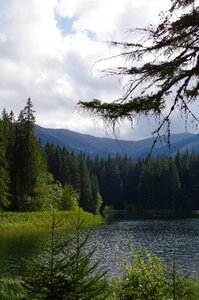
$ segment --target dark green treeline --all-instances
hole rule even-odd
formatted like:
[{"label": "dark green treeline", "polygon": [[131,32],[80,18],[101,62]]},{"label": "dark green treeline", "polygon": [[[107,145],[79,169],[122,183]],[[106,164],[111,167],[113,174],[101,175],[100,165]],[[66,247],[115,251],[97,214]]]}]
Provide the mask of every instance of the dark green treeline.
[{"label": "dark green treeline", "polygon": [[109,157],[106,159],[98,157],[94,159],[87,157],[82,153],[78,155],[71,153],[65,148],[48,144],[44,148],[34,135],[35,113],[31,102],[29,98],[25,107],[20,113],[16,121],[13,113],[2,112],[0,122],[0,209],[18,211],[46,210],[52,207],[59,209],[75,209],[79,206],[90,212],[96,213],[105,206],[109,206],[115,209],[132,209],[138,212],[150,210],[190,211],[199,209],[199,154],[177,153],[175,158],[164,157],[145,159],[134,161],[126,156],[122,157],[118,155],[114,158]]},{"label": "dark green treeline", "polygon": [[134,161],[126,156],[122,157],[118,155],[114,158],[110,157],[106,159],[98,157],[91,159],[83,154],[77,156],[68,152],[67,148],[61,148],[58,146],[47,144],[45,148],[49,170],[54,176],[54,178],[62,183],[62,185],[66,182],[71,184],[78,192],[81,191],[80,204],[84,205],[85,209],[94,211],[95,203],[92,199],[91,194],[96,194],[99,190],[103,200],[103,206],[110,206],[116,209],[132,209],[138,212],[146,210],[156,210],[185,211],[185,212],[199,209],[199,155],[184,153],[177,153],[176,157],[159,157],[155,159],[151,158]]},{"label": "dark green treeline", "polygon": [[52,146],[47,145],[45,149],[36,137],[34,132],[35,120],[35,112],[30,98],[16,120],[13,112],[8,114],[4,108],[0,120],[0,210],[27,211],[47,210],[53,207],[57,209],[77,209],[79,205],[86,210],[97,214],[102,203],[97,176],[89,171],[86,158],[82,156],[78,158],[73,154],[69,154],[67,150]]}]

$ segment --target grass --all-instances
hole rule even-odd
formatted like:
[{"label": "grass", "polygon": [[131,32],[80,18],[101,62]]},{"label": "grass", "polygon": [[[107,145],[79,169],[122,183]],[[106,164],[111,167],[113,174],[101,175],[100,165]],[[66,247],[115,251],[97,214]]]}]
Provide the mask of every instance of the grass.
[{"label": "grass", "polygon": [[26,292],[24,289],[23,285],[23,281],[19,278],[0,278],[0,299],[7,300],[21,300],[28,299],[26,296]]},{"label": "grass", "polygon": [[[4,278],[0,278],[0,299],[7,300],[33,300],[33,298],[29,296],[25,288],[23,279],[19,277],[13,278],[6,277]],[[179,287],[177,286],[178,291],[175,299],[186,300],[198,300],[199,279],[198,278],[192,279],[194,278],[181,278],[181,284]],[[117,296],[115,292],[116,288],[113,283],[109,282],[111,291],[110,295],[105,299],[110,300],[117,300],[122,299]],[[158,300],[173,300],[174,298],[173,296],[169,295],[165,295]]]},{"label": "grass", "polygon": [[[52,222],[52,211],[48,211],[44,212],[0,212],[0,236],[11,234],[21,234],[43,232],[47,232],[50,230]],[[55,216],[57,220],[63,219],[60,223],[59,230],[72,230],[74,225],[70,222],[70,218],[77,218],[77,212],[73,211],[55,211]],[[90,227],[98,225],[103,223],[102,217],[99,215],[94,215],[88,212],[86,212],[80,209],[81,218],[85,220],[86,227]]]}]

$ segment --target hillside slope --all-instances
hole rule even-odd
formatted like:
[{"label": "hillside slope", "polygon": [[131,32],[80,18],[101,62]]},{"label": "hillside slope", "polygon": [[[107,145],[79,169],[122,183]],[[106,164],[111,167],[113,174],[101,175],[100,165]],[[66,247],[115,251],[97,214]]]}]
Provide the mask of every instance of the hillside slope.
[{"label": "hillside slope", "polygon": [[[145,157],[151,148],[153,142],[153,138],[143,139],[144,140],[135,141],[117,140],[109,138],[100,138],[85,134],[81,134],[67,129],[56,129],[44,128],[40,126],[36,125],[35,128],[35,133],[37,137],[41,140],[42,144],[48,143],[67,147],[71,151],[78,153],[82,151],[88,155],[94,158],[97,154],[101,157],[107,157],[108,155],[115,156],[117,153],[121,155],[127,155],[133,158]],[[162,138],[162,144],[159,140],[153,151],[153,156],[164,155],[170,156],[174,156],[177,151],[183,152],[187,151],[192,152],[194,148],[195,153],[199,152],[199,136],[194,134],[186,133],[182,133],[180,134],[175,134],[171,135],[171,143],[170,148],[164,144],[164,140]]]}]

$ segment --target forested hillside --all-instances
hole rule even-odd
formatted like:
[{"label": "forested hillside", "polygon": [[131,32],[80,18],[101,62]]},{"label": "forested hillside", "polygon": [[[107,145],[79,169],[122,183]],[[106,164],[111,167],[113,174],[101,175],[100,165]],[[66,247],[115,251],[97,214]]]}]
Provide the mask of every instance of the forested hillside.
[{"label": "forested hillside", "polygon": [[178,152],[175,158],[171,158],[164,156],[159,157],[155,159],[151,158],[134,161],[126,156],[118,156],[114,158],[103,159],[98,157],[92,159],[82,154],[78,156],[69,153],[67,149],[52,145],[47,144],[45,148],[49,170],[54,175],[55,179],[62,183],[67,182],[74,186],[76,190],[80,189],[82,176],[84,177],[85,197],[89,197],[89,187],[94,178],[99,184],[99,190],[103,200],[103,205],[111,206],[116,209],[132,209],[138,212],[151,209],[177,211],[190,211],[199,208],[199,155]]},{"label": "forested hillside", "polygon": [[26,211],[47,210],[53,207],[57,209],[75,209],[79,206],[88,211],[98,213],[103,207],[107,206],[117,209],[130,209],[140,213],[149,210],[191,211],[199,208],[199,155],[192,152],[192,154],[178,152],[175,157],[160,156],[156,158],[140,159],[135,161],[126,155],[106,158],[95,157],[91,158],[82,153],[78,155],[70,152],[67,148],[47,143],[44,148],[34,134],[35,119],[33,107],[30,98],[25,107],[20,113],[16,121],[12,112],[8,114],[4,109],[2,113],[0,123],[0,210]]},{"label": "forested hillside", "polygon": [[[52,208],[59,209],[76,209],[79,205],[86,210],[97,214],[102,202],[99,192],[97,177],[93,174],[89,174],[85,158],[79,159],[73,154],[70,155],[70,165],[64,163],[67,155],[62,155],[62,161],[57,161],[54,159],[60,159],[56,156],[50,157],[50,152],[47,154],[48,162],[47,166],[46,154],[43,147],[40,142],[36,137],[34,132],[35,120],[33,106],[29,98],[26,105],[20,113],[16,121],[13,112],[9,113],[3,110],[0,121],[0,210],[25,211],[29,211],[48,210]],[[69,181],[67,175],[70,167],[71,176]],[[58,172],[62,174],[60,181],[57,181],[58,176]],[[62,164],[63,170],[59,169],[60,164]],[[55,153],[59,152],[57,149]]]},{"label": "forested hillside", "polygon": [[[44,128],[35,124],[35,132],[36,136],[40,139],[43,145],[47,143],[61,146],[62,147],[66,147],[69,151],[73,151],[74,153],[79,154],[83,152],[90,157],[95,158],[97,155],[101,157],[106,158],[109,156],[114,157],[118,154],[124,156],[125,154],[134,159],[142,158],[146,157],[151,150],[151,148],[154,142],[154,138],[153,137],[136,141],[130,141],[111,138],[101,138],[85,134],[81,134],[67,129],[60,129]],[[177,134],[171,134],[170,139],[170,148],[166,142],[163,135],[159,141],[158,139],[154,146],[152,154],[151,152],[152,157],[156,157],[161,155],[174,156],[178,153],[176,151],[185,152],[187,151],[192,154],[193,148],[196,153],[199,153],[199,139],[198,135],[189,133],[181,133]]]}]

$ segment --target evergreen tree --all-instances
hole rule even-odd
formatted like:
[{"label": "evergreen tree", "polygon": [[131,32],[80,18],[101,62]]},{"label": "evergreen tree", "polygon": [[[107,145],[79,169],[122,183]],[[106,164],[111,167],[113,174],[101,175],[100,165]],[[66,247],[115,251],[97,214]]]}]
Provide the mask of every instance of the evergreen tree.
[{"label": "evergreen tree", "polygon": [[124,204],[122,196],[123,194],[123,185],[120,174],[120,171],[117,159],[113,159],[109,157],[107,160],[106,167],[106,183],[108,187],[108,194],[107,196],[110,202],[111,203],[107,205],[111,205],[116,209],[122,209],[124,208]]},{"label": "evergreen tree", "polygon": [[82,175],[80,169],[80,165],[81,165],[77,157],[73,152],[69,157],[69,166],[70,178],[69,182],[79,194],[82,186],[81,181],[82,180],[81,175]]},{"label": "evergreen tree", "polygon": [[29,98],[25,107],[20,113],[18,119],[16,126],[16,135],[14,165],[14,174],[13,183],[14,187],[13,196],[14,202],[15,200],[14,207],[15,209],[20,211],[29,210],[31,204],[31,200],[34,196],[36,192],[34,192],[38,177],[40,173],[45,170],[44,157],[41,148],[40,144],[37,140],[34,133],[34,129],[35,119],[33,107],[31,100]]},{"label": "evergreen tree", "polygon": [[[171,209],[174,211],[178,208],[179,211],[180,210],[182,209],[180,203],[179,203],[178,203],[179,195],[181,184],[178,171],[176,166],[173,160],[170,160],[169,163],[169,171],[168,186],[168,190],[167,188],[168,194],[169,199],[170,197]],[[177,202],[178,204],[178,207],[177,206]]]},{"label": "evergreen tree", "polygon": [[10,192],[9,194],[10,181],[9,162],[8,160],[7,153],[9,137],[9,121],[8,116],[5,110],[2,113],[2,118],[0,121],[0,209],[3,209],[8,207],[10,203]]},{"label": "evergreen tree", "polygon": [[152,162],[152,159],[147,160],[142,166],[138,188],[138,195],[139,203],[138,205],[140,210],[145,209],[150,209],[153,202],[154,196],[154,187],[153,178],[154,170]]},{"label": "evergreen tree", "polygon": [[100,212],[100,208],[102,204],[102,198],[99,192],[99,186],[97,176],[92,174],[91,177],[91,204],[90,211],[95,214]]},{"label": "evergreen tree", "polygon": [[[194,120],[198,122],[198,118],[190,108],[191,103],[198,100],[199,90],[198,74],[199,64],[199,40],[198,36],[199,26],[199,8],[197,0],[172,0],[170,9],[165,13],[161,13],[160,23],[156,26],[151,25],[145,28],[137,28],[131,32],[142,34],[142,38],[137,42],[121,42],[114,41],[110,42],[111,45],[123,49],[120,56],[126,61],[126,65],[107,70],[108,75],[118,75],[126,78],[126,87],[124,95],[111,103],[102,103],[98,98],[90,102],[80,101],[79,103],[80,107],[93,113],[101,118],[107,123],[112,125],[115,131],[117,122],[126,119],[132,122],[136,116],[156,116],[160,123],[155,131],[157,135],[163,127],[167,130],[168,136],[170,135],[170,117],[175,109],[179,110],[186,118],[189,116]],[[167,113],[163,111],[167,106]]]},{"label": "evergreen tree", "polygon": [[91,182],[89,171],[85,160],[82,156],[80,159],[80,182],[81,186],[80,193],[80,206],[87,211],[92,211],[92,207]]},{"label": "evergreen tree", "polygon": [[84,227],[85,222],[81,220],[79,212],[78,215],[77,220],[73,219],[70,220],[75,227],[75,232],[69,235],[61,237],[56,236],[56,229],[62,220],[57,220],[54,213],[51,228],[51,237],[49,243],[42,248],[42,252],[38,258],[31,263],[29,275],[25,277],[26,287],[31,297],[39,299],[64,300],[83,300],[98,299],[102,300],[106,298],[108,294],[108,285],[105,276],[106,272],[102,271],[99,265],[99,261],[95,262],[92,262],[93,255],[95,251],[95,247],[91,250],[85,249],[87,245],[89,237],[89,234],[84,235],[79,231]]},{"label": "evergreen tree", "polygon": [[60,174],[61,179],[60,181],[63,187],[67,182],[68,184],[70,181],[70,168],[69,163],[70,155],[68,150],[64,147],[61,151],[62,162]]}]

